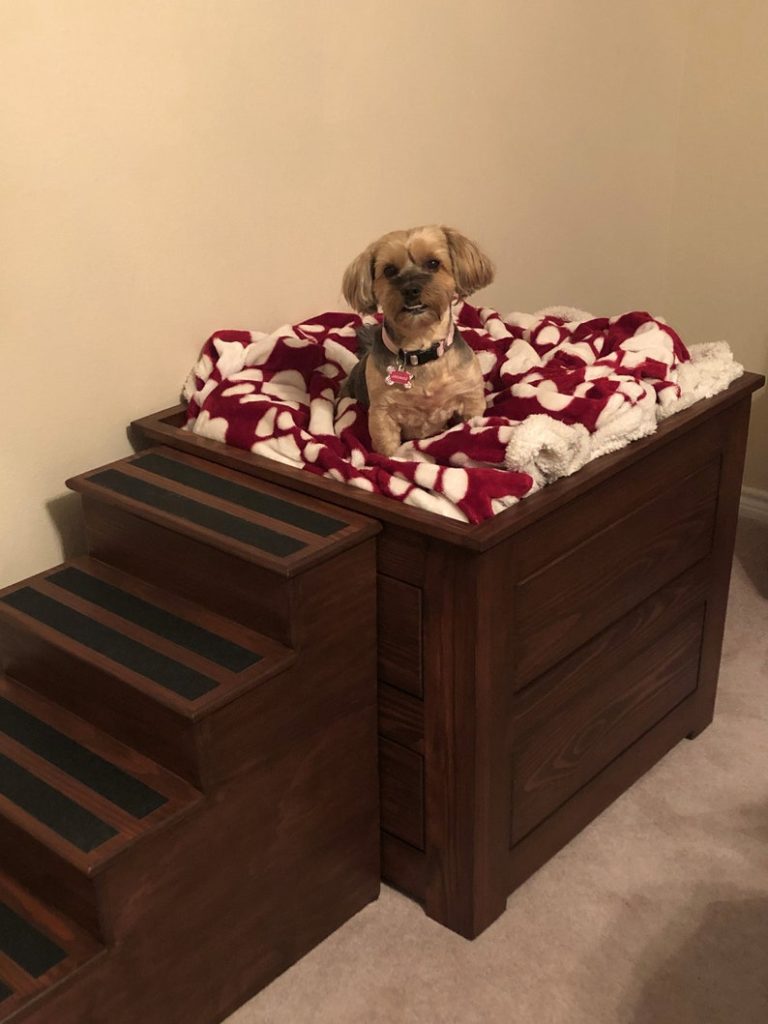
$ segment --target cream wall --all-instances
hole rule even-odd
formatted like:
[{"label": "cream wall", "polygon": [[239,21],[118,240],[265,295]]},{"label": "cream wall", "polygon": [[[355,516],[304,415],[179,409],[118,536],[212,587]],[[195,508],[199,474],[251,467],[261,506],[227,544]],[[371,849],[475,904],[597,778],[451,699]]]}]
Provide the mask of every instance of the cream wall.
[{"label": "cream wall", "polygon": [[[0,585],[46,567],[80,545],[75,503],[62,486],[66,476],[129,453],[125,427],[131,419],[176,402],[180,384],[206,336],[221,326],[265,328],[340,304],[339,281],[346,262],[383,229],[438,220],[461,227],[484,243],[499,265],[498,280],[482,297],[506,311],[564,302],[603,312],[642,307],[680,317],[708,337],[707,323],[693,315],[699,301],[696,272],[681,274],[682,245],[698,243],[698,209],[683,179],[697,173],[700,193],[705,181],[686,149],[695,134],[679,117],[700,118],[695,82],[708,78],[701,62],[684,82],[689,35],[698,49],[715,50],[695,0],[654,0],[619,4],[605,0],[421,0],[335,0],[0,0],[0,165],[3,253],[0,332],[4,429],[0,457]],[[762,305],[742,318],[745,329],[765,315]]]},{"label": "cream wall", "polygon": [[[763,0],[702,0],[693,8],[687,72],[684,81],[678,171],[674,193],[669,272],[665,306],[669,320],[693,340],[728,339],[738,359],[751,370],[768,373],[768,64],[765,53],[768,36],[768,4]],[[764,389],[754,399],[744,484],[768,492],[768,395]]]}]

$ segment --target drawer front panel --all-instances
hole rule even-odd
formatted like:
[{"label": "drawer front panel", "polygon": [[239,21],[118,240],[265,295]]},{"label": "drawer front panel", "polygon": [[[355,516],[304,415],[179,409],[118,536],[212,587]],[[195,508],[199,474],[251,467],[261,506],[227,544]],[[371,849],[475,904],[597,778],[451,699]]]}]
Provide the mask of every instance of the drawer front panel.
[{"label": "drawer front panel", "polygon": [[423,755],[424,747],[424,704],[422,700],[393,687],[380,683],[378,690],[378,711],[379,733],[383,738],[392,740]]},{"label": "drawer front panel", "polygon": [[538,706],[531,703],[516,718],[514,731],[517,737],[513,754],[512,844],[522,838],[697,688],[705,608],[703,603],[631,658],[617,663],[610,671],[600,671],[588,661],[582,672],[570,671],[564,678],[560,690],[550,688],[549,697]]},{"label": "drawer front panel", "polygon": [[402,581],[379,574],[377,578],[378,616],[378,672],[380,681],[420,697],[423,692],[422,671],[422,593],[420,589]]},{"label": "drawer front panel", "polygon": [[[611,523],[517,583],[515,601],[516,656],[512,689],[518,690],[627,611],[709,554],[713,538],[719,478],[719,461],[714,461],[685,477],[655,497],[621,516],[620,509]],[[546,535],[538,538],[546,552]]]},{"label": "drawer front panel", "polygon": [[392,741],[380,737],[379,744],[380,791],[381,805],[381,828],[418,849],[424,849],[424,761],[422,756]]}]

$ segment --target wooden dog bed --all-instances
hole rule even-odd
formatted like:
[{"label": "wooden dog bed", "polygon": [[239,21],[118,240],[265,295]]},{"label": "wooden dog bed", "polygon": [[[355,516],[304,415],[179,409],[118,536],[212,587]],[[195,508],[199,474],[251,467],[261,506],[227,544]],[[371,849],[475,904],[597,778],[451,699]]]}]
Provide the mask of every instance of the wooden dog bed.
[{"label": "wooden dog bed", "polygon": [[378,542],[378,641],[381,801],[383,878],[424,903],[428,915],[465,936],[474,937],[504,911],[507,895],[685,736],[694,737],[712,720],[752,392],[764,382],[757,374],[745,374],[725,391],[666,420],[654,435],[598,460],[480,525],[461,524],[184,432],[181,406],[138,420],[134,425],[141,443],[161,443],[371,516],[383,526]]}]

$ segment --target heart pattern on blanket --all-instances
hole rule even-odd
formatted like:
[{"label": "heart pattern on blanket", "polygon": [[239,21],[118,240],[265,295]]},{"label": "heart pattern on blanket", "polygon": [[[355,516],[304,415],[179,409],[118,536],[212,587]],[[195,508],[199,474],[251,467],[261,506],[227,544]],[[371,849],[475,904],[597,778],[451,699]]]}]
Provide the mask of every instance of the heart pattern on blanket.
[{"label": "heart pattern on blanket", "polygon": [[365,408],[351,398],[338,399],[340,387],[356,361],[356,330],[364,321],[353,313],[330,312],[272,332],[220,331],[209,338],[186,382],[187,430],[362,489],[465,522],[480,523],[561,476],[568,476],[592,459],[655,431],[660,419],[724,388],[743,371],[723,342],[686,348],[678,334],[662,320],[640,311],[607,318],[564,307],[552,307],[535,314],[515,313],[503,318],[495,310],[457,303],[456,324],[478,357],[485,381],[487,413],[426,440],[404,443],[392,459],[372,451]]}]

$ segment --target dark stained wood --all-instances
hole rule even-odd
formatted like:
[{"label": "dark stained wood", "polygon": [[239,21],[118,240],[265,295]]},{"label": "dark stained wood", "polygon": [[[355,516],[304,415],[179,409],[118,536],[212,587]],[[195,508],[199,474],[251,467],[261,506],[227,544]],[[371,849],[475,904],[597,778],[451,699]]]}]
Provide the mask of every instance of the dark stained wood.
[{"label": "dark stained wood", "polygon": [[[14,990],[20,997],[27,997],[42,992],[73,973],[83,964],[93,960],[103,952],[103,947],[87,932],[40,900],[22,886],[18,880],[5,872],[0,872],[0,901],[45,937],[55,943],[65,955],[60,961],[39,977],[31,977],[11,958],[0,953],[0,976],[11,982]],[[24,1002],[23,998],[2,1003],[0,1011],[4,1018]]]},{"label": "dark stained wood", "polygon": [[427,859],[424,852],[388,833],[381,831],[381,867],[382,879],[409,896],[421,902],[425,900]]},{"label": "dark stained wood", "polygon": [[[379,717],[381,735],[424,755],[425,857],[385,832],[382,845],[387,880],[423,898],[428,914],[465,935],[475,935],[503,909],[505,894],[684,734],[686,717],[692,734],[711,719],[751,392],[764,380],[748,373],[724,392],[666,420],[653,435],[598,460],[478,527],[448,522],[298,471],[178,432],[179,410],[169,410],[135,424],[139,434],[192,452],[374,516],[383,523],[377,563],[385,594],[393,579],[422,591],[423,704],[381,680]],[[562,738],[551,722],[568,723],[575,735],[609,708],[618,716],[600,743],[587,744],[577,772],[537,807],[512,807],[526,757],[554,758]],[[682,629],[705,609],[699,644],[692,633],[683,648],[665,651],[664,631]],[[695,661],[701,656],[698,687],[687,697]],[[634,660],[634,684],[620,668]],[[535,748],[536,729],[543,730],[545,749]],[[591,698],[587,680],[591,671],[597,689]],[[624,698],[606,686],[612,678]],[[666,677],[672,689],[654,687]],[[401,800],[411,817],[413,801]],[[665,702],[683,699],[672,711]],[[639,669],[647,658],[647,678]]]},{"label": "dark stained wood", "polygon": [[353,768],[370,757],[369,724],[358,717],[337,720],[332,727],[293,747],[291,753],[242,773],[220,788],[203,813],[181,821],[121,858],[101,881],[101,901],[115,942],[110,941],[108,953],[29,1010],[24,1020],[30,1024],[134,1024],[213,1024],[228,1015],[271,979],[292,964],[378,894],[379,857],[375,801],[370,801],[371,772]]},{"label": "dark stained wood", "polygon": [[[311,498],[304,499],[308,510],[345,520],[346,526],[325,538],[286,522],[255,512],[226,500],[197,490],[182,483],[157,476],[135,465],[135,460],[149,453],[143,452],[131,459],[124,459],[68,480],[67,485],[72,489],[107,504],[118,506],[159,525],[182,533],[281,575],[290,576],[342,551],[379,531],[378,525],[373,521],[349,512],[343,513]],[[304,547],[288,555],[280,556],[204,526],[184,519],[172,513],[110,490],[98,484],[98,477],[106,470],[115,470],[134,479],[159,487],[171,494],[190,499],[211,509],[217,509],[237,518],[263,527],[300,542]],[[256,494],[290,498],[288,492],[215,465],[205,471]],[[197,461],[168,449],[156,448],[151,453],[188,465]]]},{"label": "dark stained wood", "polygon": [[203,594],[206,609],[272,637],[282,644],[291,645],[290,592],[287,579],[275,576],[266,569],[246,562],[233,555],[134,515],[122,508],[84,497],[83,510],[90,554],[100,561],[137,576],[155,586],[167,589],[187,600],[199,602]]},{"label": "dark stained wood", "polygon": [[193,715],[189,711],[158,700],[138,674],[117,665],[109,659],[61,636],[58,632],[0,604],[0,647],[2,651],[2,668],[5,674],[24,683],[120,740],[137,749],[170,770],[195,783],[200,781]]},{"label": "dark stained wood", "polygon": [[296,646],[296,663],[289,676],[275,677],[212,714],[206,722],[204,775],[209,785],[216,785],[254,765],[265,764],[283,751],[289,752],[297,741],[321,732],[337,719],[345,717],[366,721],[369,729],[369,759],[356,770],[367,769],[374,802],[370,813],[378,815],[376,756],[377,710],[375,668],[375,544],[369,540],[334,558],[332,574],[323,565],[305,573],[293,583],[299,590],[294,601],[293,622]]},{"label": "dark stained wood", "polygon": [[[519,688],[572,650],[576,642],[583,642],[708,554],[712,545],[720,461],[716,461],[657,492],[655,497],[624,514],[621,503],[616,509],[616,521],[582,542],[569,545],[567,552],[518,582],[516,597],[516,684]],[[548,539],[538,526],[528,548],[541,545],[546,550]],[[612,507],[611,496],[602,494],[596,499],[604,509]]]},{"label": "dark stained wood", "polygon": [[512,706],[513,725],[516,745],[527,741],[529,728],[555,714],[562,703],[562,693],[585,684],[589,678],[598,680],[605,674],[620,671],[625,664],[644,652],[668,629],[696,607],[705,605],[711,577],[710,558],[702,560],[634,607],[631,611],[580,646],[576,650],[515,695]]},{"label": "dark stained wood", "polygon": [[23,686],[15,680],[0,676],[0,695],[56,729],[161,794],[167,799],[167,804],[152,813],[164,815],[186,805],[200,794],[180,778],[168,772],[133,748],[122,743],[93,726],[90,722],[73,714],[60,705],[45,699],[38,693]]},{"label": "dark stained wood", "polygon": [[730,579],[749,424],[750,406],[747,401],[730,408],[727,414],[720,417],[723,433],[722,470],[716,504],[715,536],[711,557],[711,578],[702,647],[696,719],[690,731],[692,739],[713,720]]},{"label": "dark stained wood", "polygon": [[55,836],[43,836],[41,841],[25,829],[25,824],[10,817],[4,817],[0,831],[0,862],[5,872],[17,879],[45,905],[57,909],[92,935],[103,935],[97,884],[87,873],[87,865],[72,863],[62,842]]},{"label": "dark stained wood", "polygon": [[[0,1021],[12,1010],[35,1024],[136,1024],[214,1024],[378,894],[380,871],[377,751],[376,609],[375,524],[354,520],[354,536],[319,548],[288,575],[175,529],[142,520],[118,505],[88,497],[95,514],[94,547],[116,555],[112,566],[84,558],[66,567],[85,571],[208,631],[259,652],[261,661],[235,672],[115,610],[54,583],[59,566],[2,593],[35,593],[125,638],[214,680],[217,688],[189,701],[98,651],[0,600],[3,665],[16,678],[0,679],[9,731],[0,732],[0,753],[37,780],[115,830],[87,853],[11,799],[0,797],[0,857],[5,868],[54,914],[66,914],[73,935],[90,934],[89,960],[51,971],[39,988],[25,987],[14,968],[0,961],[0,973],[15,992],[0,1007]],[[157,808],[137,817],[88,783],[80,756],[85,751],[145,782],[166,798]],[[206,609],[208,591],[201,576],[191,579],[167,557],[171,551],[187,566],[202,549],[218,595],[229,589],[243,625]],[[15,706],[78,745],[78,753],[47,757],[10,708]],[[263,608],[275,607],[275,596],[291,651],[257,631]],[[199,782],[201,793],[159,765]],[[139,534],[145,546],[131,548]]]},{"label": "dark stained wood", "polygon": [[420,589],[409,584],[381,574],[378,578],[378,673],[381,681],[417,696],[423,694],[422,675],[422,597]]},{"label": "dark stained wood", "polygon": [[514,846],[509,857],[507,884],[510,891],[514,890],[556,853],[685,737],[695,706],[695,694],[682,702],[653,728],[642,735],[560,808]]},{"label": "dark stained wood", "polygon": [[427,550],[429,545],[429,539],[421,534],[409,532],[403,528],[385,523],[378,539],[377,552],[377,564],[379,573],[390,578],[395,578],[415,587],[423,586]]},{"label": "dark stained wood", "polygon": [[507,612],[514,594],[503,551],[478,560],[465,551],[441,545],[430,550],[425,603],[425,740],[427,871],[425,902],[427,914],[468,938],[477,935],[503,911],[507,894],[504,882],[511,776],[506,750],[509,690],[498,682],[508,654],[508,631],[497,629],[496,616],[500,608]]},{"label": "dark stained wood", "polygon": [[392,740],[408,748],[424,754],[424,706],[422,700],[386,684],[380,682],[378,703],[379,725],[379,732],[382,737]]},{"label": "dark stained wood", "polygon": [[381,738],[379,742],[379,755],[381,828],[419,850],[424,850],[424,804],[423,793],[424,759],[421,755],[390,740]]},{"label": "dark stained wood", "polygon": [[518,841],[643,734],[697,688],[704,613],[703,605],[669,629],[660,631],[654,642],[611,672],[571,674],[568,683],[557,690],[557,704],[542,702],[520,721],[520,731],[526,735],[515,743],[514,760],[512,843]]},{"label": "dark stained wood", "polygon": [[[427,914],[468,938],[478,934],[502,912],[509,893],[685,735],[699,732],[712,717],[751,392],[761,380],[748,374],[724,393],[668,420],[655,435],[594,463],[480,527],[455,523],[179,432],[156,416],[143,427],[190,455],[169,455],[239,484],[257,476],[286,485],[291,502],[308,492],[327,499],[335,516],[344,505],[370,514],[327,543],[290,523],[285,535],[306,541],[304,555],[287,568],[166,516],[146,516],[126,499],[103,496],[82,477],[88,529],[94,572],[238,642],[264,645],[267,670],[233,673],[78,594],[59,592],[44,573],[29,585],[195,671],[209,670],[219,693],[190,702],[162,694],[132,673],[10,607],[0,605],[0,647],[9,679],[0,689],[60,729],[168,792],[171,802],[139,823],[16,739],[0,736],[2,754],[106,820],[119,834],[86,855],[6,799],[0,802],[0,860],[28,907],[80,953],[37,993],[3,960],[0,973],[17,991],[0,1011],[19,1007],[18,1024],[214,1024],[377,895],[380,869],[388,881],[424,902]],[[380,733],[381,842],[376,761],[376,732]],[[376,645],[377,565],[381,643]],[[229,499],[213,496],[210,507],[230,509]],[[258,525],[271,516],[249,511],[245,518]],[[175,483],[175,493],[189,495],[195,488]]]}]

